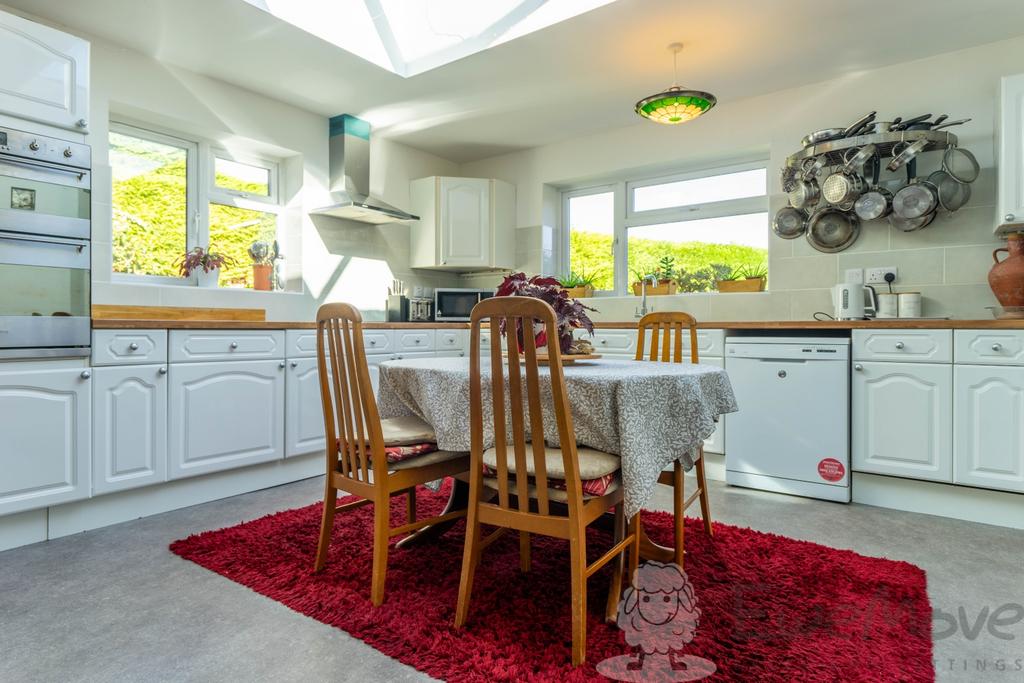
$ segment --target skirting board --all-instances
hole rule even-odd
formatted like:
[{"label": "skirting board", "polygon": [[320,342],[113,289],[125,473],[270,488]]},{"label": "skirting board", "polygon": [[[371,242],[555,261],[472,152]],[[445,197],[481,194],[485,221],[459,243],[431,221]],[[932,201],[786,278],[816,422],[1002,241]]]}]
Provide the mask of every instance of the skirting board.
[{"label": "skirting board", "polygon": [[1024,529],[1024,494],[1020,494],[878,475],[854,472],[852,482],[853,502],[893,509],[959,519],[967,521],[1020,529]]},{"label": "skirting board", "polygon": [[324,467],[324,456],[322,452],[288,459],[125,491],[58,506],[0,517],[0,551],[111,525],[322,475]]}]

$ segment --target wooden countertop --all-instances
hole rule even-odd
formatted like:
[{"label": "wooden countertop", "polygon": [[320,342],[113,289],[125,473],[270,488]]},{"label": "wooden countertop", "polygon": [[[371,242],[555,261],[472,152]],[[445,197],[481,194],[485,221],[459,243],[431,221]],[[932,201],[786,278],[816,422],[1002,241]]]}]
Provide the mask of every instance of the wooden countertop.
[{"label": "wooden countertop", "polygon": [[[914,320],[886,319],[869,321],[763,321],[701,322],[698,327],[705,329],[749,330],[753,329],[776,330],[840,330],[863,329],[1017,329],[1024,330],[1024,319],[1004,320],[987,319],[975,320]],[[93,320],[93,329],[236,329],[240,330],[293,329],[315,329],[315,323],[307,321],[270,321],[127,319],[106,318]],[[365,322],[364,329],[468,329],[468,323],[405,323]],[[635,329],[636,321],[594,323],[598,329]]]}]

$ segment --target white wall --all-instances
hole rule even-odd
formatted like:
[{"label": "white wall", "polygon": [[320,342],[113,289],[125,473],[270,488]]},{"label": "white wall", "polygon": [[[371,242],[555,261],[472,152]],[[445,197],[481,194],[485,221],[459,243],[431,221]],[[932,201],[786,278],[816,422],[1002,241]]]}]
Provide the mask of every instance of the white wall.
[{"label": "white wall", "polygon": [[[408,225],[375,226],[327,217],[310,218],[307,211],[331,203],[326,189],[328,173],[328,121],[325,117],[159,61],[89,35],[59,26],[92,42],[90,133],[84,140],[93,147],[93,303],[112,304],[265,308],[270,320],[311,320],[320,302],[342,300],[358,303],[368,319],[382,319],[387,290],[393,278],[428,286],[458,284],[455,276],[409,271]],[[282,158],[282,184],[288,207],[283,217],[285,274],[295,292],[260,292],[232,289],[209,290],[186,286],[128,284],[111,277],[111,176],[107,152],[108,122],[112,116],[212,141],[229,149],[242,146]],[[457,163],[376,137],[371,146],[371,191],[397,207],[408,207],[409,180],[428,175],[457,175]],[[75,134],[55,133],[70,138]]]},{"label": "white wall", "polygon": [[[948,112],[950,120],[972,117],[970,124],[951,129],[976,156],[984,169],[968,205],[954,216],[940,218],[926,230],[911,234],[893,231],[884,220],[864,225],[861,238],[852,248],[835,255],[820,254],[802,239],[787,241],[771,236],[769,292],[762,294],[705,294],[658,298],[657,309],[682,308],[705,320],[767,319],[807,319],[816,311],[831,311],[828,288],[843,279],[844,269],[869,266],[895,266],[901,269],[897,289],[923,292],[926,315],[947,314],[962,318],[989,318],[985,307],[996,303],[985,282],[995,240],[995,137],[1000,76],[1024,71],[1024,37],[848,76],[844,78],[753,98],[720,101],[715,109],[698,120],[672,128],[638,120],[635,125],[462,165],[462,175],[496,177],[517,184],[520,267],[531,270],[555,268],[549,246],[559,213],[557,187],[602,180],[632,168],[635,175],[654,175],[665,170],[699,169],[739,159],[768,158],[771,215],[786,203],[777,172],[788,155],[798,150],[801,137],[813,130],[847,125],[869,110],[878,110],[881,119]],[[637,303],[634,298],[598,299],[596,320],[630,318]],[[918,175],[925,175],[938,165],[937,159],[922,159]]]}]

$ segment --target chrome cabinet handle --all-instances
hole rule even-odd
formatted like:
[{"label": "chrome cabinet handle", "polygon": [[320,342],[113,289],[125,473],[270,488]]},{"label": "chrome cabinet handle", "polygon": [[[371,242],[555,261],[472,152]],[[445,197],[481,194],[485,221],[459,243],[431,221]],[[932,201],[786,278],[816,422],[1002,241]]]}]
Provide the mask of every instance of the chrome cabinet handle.
[{"label": "chrome cabinet handle", "polygon": [[169,372],[168,371],[167,367],[160,367],[158,371],[159,375],[165,375]]},{"label": "chrome cabinet handle", "polygon": [[372,339],[370,341],[369,339],[369,344],[372,346],[376,345],[376,340]]},{"label": "chrome cabinet handle", "polygon": [[286,366],[286,362],[282,360],[282,361],[279,362],[279,367],[280,369],[284,369]]},{"label": "chrome cabinet handle", "polygon": [[1015,215],[1011,213],[1009,213],[1004,216],[1004,221],[1008,223],[1014,221],[1015,219]]},{"label": "chrome cabinet handle", "polygon": [[779,370],[777,374],[779,378],[786,378],[788,373],[784,370]]},{"label": "chrome cabinet handle", "polygon": [[896,342],[895,347],[896,349],[901,350],[905,348],[905,344],[901,341],[900,342]]},{"label": "chrome cabinet handle", "polygon": [[137,343],[133,342],[131,344],[130,342],[129,347],[128,347],[130,351],[136,351],[139,349],[139,345]]},{"label": "chrome cabinet handle", "polygon": [[291,361],[290,365],[292,368],[296,368],[298,366],[298,362],[293,360],[294,361]]},{"label": "chrome cabinet handle", "polygon": [[991,347],[991,350],[997,352],[1001,351],[1003,347],[1000,343],[993,343]]},{"label": "chrome cabinet handle", "polygon": [[230,344],[230,348],[233,350],[237,349],[238,347],[238,343],[236,342],[231,342]]},{"label": "chrome cabinet handle", "polygon": [[88,124],[87,120],[83,118],[77,120],[75,125],[79,128],[86,128]]},{"label": "chrome cabinet handle", "polygon": [[87,380],[90,379],[92,374],[90,370],[83,370],[80,375],[80,376],[83,380]]},{"label": "chrome cabinet handle", "polygon": [[415,345],[416,344],[418,344],[422,341],[418,338],[414,340]]},{"label": "chrome cabinet handle", "polygon": [[854,370],[857,371],[862,371],[863,369],[863,365],[859,364],[855,364],[854,366]]}]

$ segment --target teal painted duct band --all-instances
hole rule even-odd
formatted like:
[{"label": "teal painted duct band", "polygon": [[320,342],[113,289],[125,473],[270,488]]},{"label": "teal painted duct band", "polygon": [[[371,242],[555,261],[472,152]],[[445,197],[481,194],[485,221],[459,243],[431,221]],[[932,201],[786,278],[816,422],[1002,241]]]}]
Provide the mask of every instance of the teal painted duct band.
[{"label": "teal painted duct band", "polygon": [[330,137],[343,134],[356,136],[365,140],[369,140],[370,136],[370,124],[362,119],[346,114],[330,117]]}]

